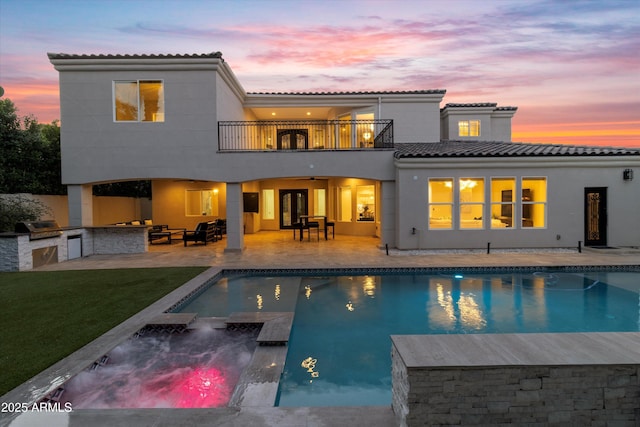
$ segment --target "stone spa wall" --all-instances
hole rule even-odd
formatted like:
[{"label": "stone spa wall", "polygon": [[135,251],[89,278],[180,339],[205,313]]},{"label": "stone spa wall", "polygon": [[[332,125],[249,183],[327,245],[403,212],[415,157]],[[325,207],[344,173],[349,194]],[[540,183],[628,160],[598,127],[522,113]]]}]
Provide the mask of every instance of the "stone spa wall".
[{"label": "stone spa wall", "polygon": [[400,426],[524,424],[535,423],[542,425],[605,425],[636,426],[640,416],[640,333],[580,333],[576,334],[521,334],[392,336],[392,353],[393,409]]}]

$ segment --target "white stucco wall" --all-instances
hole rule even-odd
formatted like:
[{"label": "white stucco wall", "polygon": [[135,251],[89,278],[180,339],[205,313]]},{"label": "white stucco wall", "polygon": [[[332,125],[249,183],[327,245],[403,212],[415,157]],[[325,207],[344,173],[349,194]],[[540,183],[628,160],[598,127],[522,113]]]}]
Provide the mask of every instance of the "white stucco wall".
[{"label": "white stucco wall", "polygon": [[[640,246],[640,230],[637,226],[637,214],[640,210],[640,187],[634,181],[626,182],[622,180],[622,171],[631,165],[640,166],[639,158],[577,158],[540,157],[530,159],[473,159],[465,161],[450,159],[441,159],[437,161],[397,161],[398,215],[397,242],[399,249],[433,249],[486,248],[489,241],[492,248],[578,247],[578,241],[584,241],[584,188],[589,187],[606,187],[608,195],[608,246]],[[454,202],[454,230],[428,230],[428,182],[429,178],[465,178],[485,179],[485,218],[490,218],[489,190],[491,177],[547,177],[547,222],[545,228],[512,228],[490,229],[486,221],[484,230],[459,230],[455,224],[460,206]],[[516,212],[520,209],[516,199]],[[414,227],[417,233],[411,234]]]},{"label": "white stucco wall", "polygon": [[[488,112],[480,113],[474,113],[470,111],[467,113],[463,113],[457,112],[448,114],[443,120],[443,126],[447,129],[444,133],[448,137],[442,139],[459,140],[498,140],[493,136],[491,118]],[[473,120],[480,120],[480,136],[459,136],[458,121],[470,121]]]},{"label": "white stucco wall", "polygon": [[426,96],[416,99],[383,98],[380,108],[381,112],[379,119],[394,119],[394,143],[413,142],[438,142],[440,139],[440,127],[439,104],[442,99],[443,94]]},{"label": "white stucco wall", "polygon": [[[237,92],[233,90],[220,74],[216,73],[216,111],[211,114],[211,119],[217,126],[217,121],[226,121],[245,120],[245,112],[243,108],[242,101],[239,97]],[[217,131],[215,135],[217,141]]]},{"label": "white stucco wall", "polygon": [[[182,65],[166,69],[140,65],[126,64],[117,66],[109,71],[60,70],[61,113],[64,124],[61,131],[62,169],[63,183],[67,184],[162,177],[186,178],[211,168],[210,162],[217,149],[217,110],[219,101],[225,104],[225,111],[233,111],[238,115],[240,100],[234,100],[233,92],[217,87],[226,83],[217,77],[216,64]],[[112,86],[114,80],[135,80],[140,79],[162,80],[164,84],[165,112],[165,122],[116,123],[113,119],[113,105]],[[217,97],[219,88],[222,95]]]},{"label": "white stucco wall", "polygon": [[[441,114],[441,125],[442,129],[441,136],[443,140],[471,140],[494,141],[500,141],[511,142],[511,120],[516,111],[511,106],[501,110],[493,106],[467,106],[465,107],[447,107]],[[473,120],[480,120],[480,136],[459,136],[458,121],[470,121]]]},{"label": "white stucco wall", "polygon": [[501,141],[510,142],[512,139],[512,129],[511,120],[512,114],[507,117],[501,114],[493,114],[492,117],[492,136],[494,141]]}]

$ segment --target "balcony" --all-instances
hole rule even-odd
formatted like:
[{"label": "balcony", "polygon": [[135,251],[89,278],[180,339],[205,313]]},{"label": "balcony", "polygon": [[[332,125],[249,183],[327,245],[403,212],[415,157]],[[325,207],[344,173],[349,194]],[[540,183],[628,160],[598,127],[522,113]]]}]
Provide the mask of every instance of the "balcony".
[{"label": "balcony", "polygon": [[309,121],[224,121],[218,122],[218,148],[219,152],[271,151],[284,150],[293,151],[316,150],[373,150],[393,148],[393,120],[330,120],[326,121],[313,120]]}]

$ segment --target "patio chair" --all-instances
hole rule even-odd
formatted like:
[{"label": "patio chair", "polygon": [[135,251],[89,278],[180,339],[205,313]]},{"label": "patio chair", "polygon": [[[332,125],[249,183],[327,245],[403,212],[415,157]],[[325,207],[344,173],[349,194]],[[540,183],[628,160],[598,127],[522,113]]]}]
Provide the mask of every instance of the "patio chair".
[{"label": "patio chair", "polygon": [[226,219],[217,219],[215,222],[217,229],[216,231],[218,234],[219,239],[222,239],[223,235],[226,234]]},{"label": "patio chair", "polygon": [[333,239],[335,239],[335,222],[331,221],[327,221],[325,224],[327,231],[330,227],[331,229]]},{"label": "patio chair", "polygon": [[195,243],[200,242],[206,244],[211,241],[216,241],[217,239],[215,222],[202,222],[197,225],[195,230],[191,231],[185,230],[183,233],[183,237],[184,245],[186,248],[188,240]]},{"label": "patio chair", "polygon": [[311,230],[315,229],[317,237],[318,242],[319,240],[319,222],[315,221],[308,221],[304,226],[304,228],[308,230],[308,239],[310,242],[311,236]]}]

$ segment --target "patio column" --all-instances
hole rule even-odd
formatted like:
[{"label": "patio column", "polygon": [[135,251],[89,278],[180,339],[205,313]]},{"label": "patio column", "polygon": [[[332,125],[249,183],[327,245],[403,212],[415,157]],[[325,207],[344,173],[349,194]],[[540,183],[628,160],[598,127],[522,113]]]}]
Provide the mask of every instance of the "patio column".
[{"label": "patio column", "polygon": [[396,241],[396,181],[382,181],[380,188],[381,211],[380,224],[380,241],[383,247],[388,244],[391,249],[397,246]]},{"label": "patio column", "polygon": [[68,197],[68,214],[69,226],[93,226],[93,206],[92,185],[67,185]]},{"label": "patio column", "polygon": [[243,210],[242,183],[227,183],[226,188],[226,203],[227,225],[227,245],[224,251],[227,252],[240,252],[244,250],[244,235]]}]

